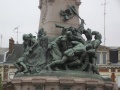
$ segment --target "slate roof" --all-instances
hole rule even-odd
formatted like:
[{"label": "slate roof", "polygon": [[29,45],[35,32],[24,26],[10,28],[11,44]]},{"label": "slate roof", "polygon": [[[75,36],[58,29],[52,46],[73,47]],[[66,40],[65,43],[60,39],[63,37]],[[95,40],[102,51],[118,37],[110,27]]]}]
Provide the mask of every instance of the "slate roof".
[{"label": "slate roof", "polygon": [[8,51],[8,48],[0,48],[0,55],[6,53],[4,52]]},{"label": "slate roof", "polygon": [[115,49],[120,50],[120,47],[116,46],[106,46],[101,45],[98,47],[98,51],[100,49],[104,50],[102,49],[107,50]]},{"label": "slate roof", "polygon": [[107,46],[111,49],[119,49],[120,47],[114,46]]},{"label": "slate roof", "polygon": [[0,63],[3,62],[4,58],[4,54],[2,55],[0,55]]},{"label": "slate roof", "polygon": [[5,53],[6,52],[8,51],[8,48],[0,48],[0,62],[3,62]]},{"label": "slate roof", "polygon": [[12,54],[8,54],[7,59],[6,57],[6,62],[4,63],[14,63],[17,59],[21,57],[23,53],[23,44],[14,44],[14,48]]}]

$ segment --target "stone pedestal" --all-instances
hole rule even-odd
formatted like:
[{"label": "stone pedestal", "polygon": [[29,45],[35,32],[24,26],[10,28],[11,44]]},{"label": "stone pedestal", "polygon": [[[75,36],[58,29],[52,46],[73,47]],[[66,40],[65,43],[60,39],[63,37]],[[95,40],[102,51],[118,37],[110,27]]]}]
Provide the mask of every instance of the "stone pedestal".
[{"label": "stone pedestal", "polygon": [[118,90],[118,88],[115,83],[111,82],[107,82],[100,80],[88,78],[84,78],[72,77],[49,77],[35,76],[33,77],[26,77],[14,78],[12,81],[12,82],[14,85],[16,90]]},{"label": "stone pedestal", "polygon": [[47,35],[50,36],[57,36],[61,34],[61,29],[55,27],[55,24],[63,25],[67,27],[72,26],[76,27],[77,29],[79,26],[79,19],[77,15],[76,15],[70,19],[64,22],[62,17],[60,15],[60,10],[66,10],[68,7],[68,5],[74,5],[78,13],[79,13],[78,11],[80,3],[81,3],[80,0],[39,0],[40,2],[39,6],[41,13],[40,17],[39,28],[41,28],[41,27],[45,29],[46,32],[47,30]]}]

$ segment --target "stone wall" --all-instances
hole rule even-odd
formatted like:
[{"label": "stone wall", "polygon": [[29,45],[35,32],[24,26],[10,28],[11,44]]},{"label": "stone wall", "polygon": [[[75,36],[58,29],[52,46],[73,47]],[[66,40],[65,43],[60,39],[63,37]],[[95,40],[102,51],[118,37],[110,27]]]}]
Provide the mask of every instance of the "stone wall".
[{"label": "stone wall", "polygon": [[[118,88],[116,84],[112,82],[106,82],[101,80],[86,78],[82,78],[66,77],[45,77],[37,76],[39,77],[35,76],[37,77],[30,77],[14,78],[12,81],[13,84],[16,89],[17,90],[118,90]],[[7,82],[3,82],[4,84]]]},{"label": "stone wall", "polygon": [[47,33],[48,36],[57,36],[61,34],[61,29],[55,27],[55,24],[63,25],[69,27],[69,26],[73,26],[78,28],[80,23],[79,24],[79,20],[78,16],[75,16],[69,20],[65,22],[63,20],[61,16],[60,15],[60,11],[62,10],[66,10],[69,4],[70,5],[74,5],[78,13],[79,13],[78,11],[80,3],[81,3],[80,0],[40,0],[40,4],[39,6],[41,13],[40,17],[39,28],[44,28]]}]

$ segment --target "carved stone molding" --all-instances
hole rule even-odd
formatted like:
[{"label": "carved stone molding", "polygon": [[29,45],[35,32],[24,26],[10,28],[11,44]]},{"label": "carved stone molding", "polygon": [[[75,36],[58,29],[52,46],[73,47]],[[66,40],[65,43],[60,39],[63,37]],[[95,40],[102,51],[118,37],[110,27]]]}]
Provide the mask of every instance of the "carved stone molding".
[{"label": "carved stone molding", "polygon": [[81,0],[76,0],[75,4],[78,6],[81,5],[82,1],[81,3]]},{"label": "carved stone molding", "polygon": [[52,3],[56,0],[48,0],[48,2]]}]

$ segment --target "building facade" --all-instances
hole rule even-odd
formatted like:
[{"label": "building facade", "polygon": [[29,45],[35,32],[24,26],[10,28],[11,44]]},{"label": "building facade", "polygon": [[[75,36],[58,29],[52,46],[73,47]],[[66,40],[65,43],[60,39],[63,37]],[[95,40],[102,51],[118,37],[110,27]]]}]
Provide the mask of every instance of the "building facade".
[{"label": "building facade", "polygon": [[0,47],[0,77],[2,81],[3,79],[3,75],[4,77],[3,72],[3,63],[5,62],[6,56],[7,51],[8,53],[8,48],[4,48]]},{"label": "building facade", "polygon": [[116,82],[117,83],[118,83],[119,88],[120,86],[120,48],[118,47],[112,47],[100,46],[97,51],[97,64],[99,68],[100,74],[104,77],[111,77],[112,81]]},{"label": "building facade", "polygon": [[22,56],[23,50],[23,45],[21,44],[14,44],[14,41],[12,37],[10,40],[9,38],[9,49],[7,53],[6,54],[6,58],[4,63],[3,64],[3,80],[7,80],[8,81],[12,79],[13,78],[16,71],[16,69],[13,64],[15,61],[16,63],[16,60]]}]

